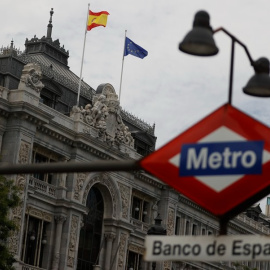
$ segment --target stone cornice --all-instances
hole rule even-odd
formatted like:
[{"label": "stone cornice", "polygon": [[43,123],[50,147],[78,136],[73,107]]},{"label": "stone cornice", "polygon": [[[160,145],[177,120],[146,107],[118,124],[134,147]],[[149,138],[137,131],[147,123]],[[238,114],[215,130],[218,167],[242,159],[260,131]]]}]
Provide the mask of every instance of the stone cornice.
[{"label": "stone cornice", "polygon": [[145,182],[149,183],[151,185],[161,189],[166,184],[164,184],[157,179],[152,177],[153,176],[148,175],[143,171],[134,171],[135,181],[136,179],[136,178]]},{"label": "stone cornice", "polygon": [[15,102],[9,105],[10,111],[9,109],[10,113],[11,114],[22,119],[24,119],[33,123],[37,125],[41,125],[48,124],[49,122],[53,117],[53,116],[41,110],[29,103],[23,102]]},{"label": "stone cornice", "polygon": [[72,136],[67,136],[63,135],[68,133],[64,132],[61,132],[61,133],[58,131],[52,130],[50,126],[38,126],[37,129],[39,131],[43,133],[43,134],[47,134],[47,135],[52,137],[68,145],[72,145],[74,144],[74,140],[71,138],[70,137]]},{"label": "stone cornice", "polygon": [[30,187],[31,193],[29,193],[30,200],[29,202],[31,205],[31,198],[34,198],[32,199],[42,201],[46,204],[50,204],[54,209],[55,207],[59,208],[69,210],[67,211],[73,210],[81,212],[83,214],[87,214],[88,212],[88,210],[86,206],[81,204],[77,202],[72,200],[72,201],[64,199],[58,199],[50,197],[45,194],[40,192],[36,192],[36,190],[35,189]]},{"label": "stone cornice", "polygon": [[[62,131],[60,134],[59,130],[60,126],[58,126],[58,130],[54,129],[54,130],[51,129],[52,125],[47,125],[43,126],[38,126],[37,129],[39,131],[43,133],[41,134],[46,134],[59,141],[65,144],[70,146],[75,147],[88,152],[101,159],[108,160],[115,159],[124,160],[132,159],[125,154],[120,152],[118,149],[110,147],[104,142],[96,138],[90,137],[86,134],[78,134],[70,129],[66,129],[62,127]],[[91,139],[91,142],[88,140]],[[105,148],[105,153],[104,151]]]},{"label": "stone cornice", "polygon": [[215,218],[215,216],[201,207],[197,204],[192,201],[183,195],[181,194],[179,194],[179,202],[181,202],[185,205],[187,205],[197,210],[198,211],[207,215],[211,218]]}]

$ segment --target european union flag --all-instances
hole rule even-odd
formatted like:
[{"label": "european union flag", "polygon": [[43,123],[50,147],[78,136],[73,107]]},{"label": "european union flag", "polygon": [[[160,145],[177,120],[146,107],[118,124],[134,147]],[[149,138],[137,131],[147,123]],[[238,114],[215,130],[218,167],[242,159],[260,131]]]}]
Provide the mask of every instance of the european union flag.
[{"label": "european union flag", "polygon": [[148,55],[148,52],[144,49],[138,45],[128,38],[126,36],[125,45],[124,56],[127,56],[129,54],[134,55],[132,56],[138,57],[142,59]]}]

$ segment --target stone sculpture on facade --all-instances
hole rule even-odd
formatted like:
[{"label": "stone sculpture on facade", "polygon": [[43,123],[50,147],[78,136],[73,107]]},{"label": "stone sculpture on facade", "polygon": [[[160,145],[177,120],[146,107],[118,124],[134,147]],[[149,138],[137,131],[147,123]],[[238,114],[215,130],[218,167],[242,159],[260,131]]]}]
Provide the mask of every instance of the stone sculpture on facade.
[{"label": "stone sculpture on facade", "polygon": [[123,144],[128,146],[134,149],[134,140],[128,127],[124,123],[121,116],[121,110],[120,103],[113,87],[109,84],[105,84],[98,87],[97,94],[93,97],[92,104],[88,104],[83,108],[73,107],[71,114],[71,116],[73,119],[75,114],[80,114],[80,119],[84,122],[97,129],[98,131],[98,137],[101,138],[109,144],[112,145],[119,145]]},{"label": "stone sculpture on facade", "polygon": [[23,71],[22,70],[22,75],[20,80],[20,84],[19,89],[21,89],[20,86],[22,86],[22,84],[25,84],[25,86],[29,87],[34,90],[39,94],[44,86],[41,81],[42,75],[41,71],[40,66],[34,63],[30,63],[26,65],[25,64]]}]

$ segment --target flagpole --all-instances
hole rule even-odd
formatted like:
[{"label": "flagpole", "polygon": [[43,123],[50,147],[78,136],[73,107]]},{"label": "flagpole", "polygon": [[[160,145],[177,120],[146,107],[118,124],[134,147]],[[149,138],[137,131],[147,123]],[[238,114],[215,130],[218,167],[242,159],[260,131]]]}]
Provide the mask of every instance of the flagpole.
[{"label": "flagpole", "polygon": [[87,28],[88,20],[90,5],[90,3],[88,3],[87,17],[86,22],[85,35],[84,37],[83,50],[81,64],[80,72],[80,76],[78,88],[77,103],[76,105],[78,108],[79,104],[80,93],[81,87],[82,76],[82,72],[84,57],[85,46],[86,40]]},{"label": "flagpole", "polygon": [[122,64],[121,73],[120,82],[119,97],[119,101],[120,103],[121,93],[122,79],[123,72],[124,58],[125,48],[126,36],[127,30],[125,30],[124,46],[123,53]]}]

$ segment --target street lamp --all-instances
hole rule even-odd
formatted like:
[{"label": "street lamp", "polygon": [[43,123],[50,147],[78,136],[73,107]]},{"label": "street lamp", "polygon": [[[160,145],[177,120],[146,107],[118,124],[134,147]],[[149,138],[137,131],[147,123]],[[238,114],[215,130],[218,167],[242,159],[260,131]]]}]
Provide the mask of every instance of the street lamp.
[{"label": "street lamp", "polygon": [[[161,224],[162,220],[159,213],[158,213],[157,217],[153,220],[155,220],[155,224],[152,226],[150,228],[147,232],[147,235],[166,235],[167,231],[166,230]],[[152,270],[155,270],[156,268],[156,262],[153,262],[152,265]]]},{"label": "street lamp", "polygon": [[270,97],[270,88],[269,65],[269,60],[266,58],[261,58],[256,61],[253,60],[246,46],[234,36],[222,27],[212,30],[212,27],[210,25],[210,18],[209,14],[205,11],[200,11],[195,14],[193,25],[193,29],[187,34],[183,40],[179,45],[179,50],[188,54],[199,56],[211,56],[216,55],[219,51],[215,43],[213,36],[217,32],[221,31],[228,35],[232,39],[231,52],[230,77],[229,80],[229,92],[228,103],[231,104],[232,98],[233,73],[234,61],[234,53],[235,43],[237,43],[243,47],[249,59],[251,65],[253,66],[255,73],[251,78],[243,89],[244,93],[254,96],[261,97]]}]

